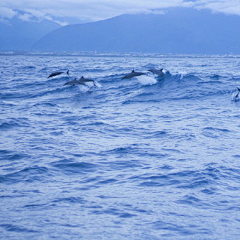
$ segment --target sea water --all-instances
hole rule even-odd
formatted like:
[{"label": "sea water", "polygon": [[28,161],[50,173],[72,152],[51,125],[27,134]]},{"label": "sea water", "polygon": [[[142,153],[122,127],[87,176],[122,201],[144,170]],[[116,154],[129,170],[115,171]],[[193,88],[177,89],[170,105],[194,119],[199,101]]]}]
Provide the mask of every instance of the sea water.
[{"label": "sea water", "polygon": [[[240,239],[240,104],[235,97],[240,86],[240,56],[186,56],[165,55],[159,56],[6,56],[0,56],[0,239],[160,239]],[[97,85],[64,86],[65,83],[81,76],[95,80]],[[161,78],[147,71],[152,68],[162,68],[170,73]],[[147,74],[131,79],[122,79],[122,77],[133,70]],[[54,71],[65,71],[70,70],[70,76],[64,73],[53,78],[46,78]]]}]

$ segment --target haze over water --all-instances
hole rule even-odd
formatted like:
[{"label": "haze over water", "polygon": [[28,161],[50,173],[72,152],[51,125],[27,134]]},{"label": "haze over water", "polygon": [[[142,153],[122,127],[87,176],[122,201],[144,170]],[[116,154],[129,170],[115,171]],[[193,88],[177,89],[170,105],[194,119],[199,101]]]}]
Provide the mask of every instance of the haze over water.
[{"label": "haze over water", "polygon": [[[111,57],[45,56],[0,56],[0,210],[0,230],[2,239],[175,239],[238,239],[240,230],[240,152],[239,148],[240,132],[239,113],[240,106],[238,101],[232,101],[232,95],[236,93],[236,87],[240,87],[240,56],[176,56],[155,57]],[[147,72],[148,69],[162,67],[171,73],[163,79],[150,74],[131,79],[120,79],[132,70]],[[63,86],[66,82],[82,76],[98,81],[97,87],[71,86]],[[47,80],[48,75],[56,70],[70,71],[70,78],[65,74]]]}]

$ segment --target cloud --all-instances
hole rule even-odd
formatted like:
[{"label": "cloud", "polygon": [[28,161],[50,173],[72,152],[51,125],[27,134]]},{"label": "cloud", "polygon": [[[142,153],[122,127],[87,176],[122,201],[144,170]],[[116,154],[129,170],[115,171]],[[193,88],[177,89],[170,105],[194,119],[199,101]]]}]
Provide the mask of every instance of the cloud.
[{"label": "cloud", "polygon": [[[95,21],[104,19],[112,17],[126,13],[135,13],[151,11],[155,9],[177,6],[190,5],[182,0],[151,0],[147,1],[143,0],[81,0],[33,0],[1,0],[1,6],[10,9],[14,9],[11,11],[23,11],[29,13],[34,16],[42,19],[48,16],[55,17],[70,18],[76,18],[82,21]],[[21,16],[22,19],[30,20],[27,16]]]},{"label": "cloud", "polygon": [[[133,14],[134,13],[157,13],[158,10],[160,14],[162,13],[161,9],[178,6],[204,8],[208,8],[214,11],[218,11],[230,14],[240,14],[240,4],[239,0],[167,0],[123,0],[50,0],[11,0],[1,0],[0,6],[0,16],[3,18],[11,18],[16,16],[25,21],[29,21],[38,19],[40,21],[45,19],[61,23],[65,25],[69,19],[75,19],[76,22],[86,22],[102,20],[127,13]],[[24,11],[24,15],[20,13]]]},{"label": "cloud", "polygon": [[19,19],[27,22],[31,21],[32,15],[30,14],[24,13],[26,14],[19,15]]},{"label": "cloud", "polygon": [[200,0],[202,1],[197,1],[197,5],[201,8],[207,8],[217,12],[221,12],[227,14],[233,14],[240,15],[240,1],[238,0],[227,0],[229,1],[222,0],[214,1]]},{"label": "cloud", "polygon": [[16,14],[17,16],[17,12],[13,10],[10,8],[4,7],[0,7],[0,18],[5,18],[10,19],[14,17]]}]

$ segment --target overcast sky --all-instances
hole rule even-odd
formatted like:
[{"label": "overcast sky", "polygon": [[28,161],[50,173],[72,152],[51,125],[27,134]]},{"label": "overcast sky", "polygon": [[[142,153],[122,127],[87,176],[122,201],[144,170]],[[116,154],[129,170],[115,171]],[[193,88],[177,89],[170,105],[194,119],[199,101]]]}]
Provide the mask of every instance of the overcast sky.
[{"label": "overcast sky", "polygon": [[161,12],[160,10],[168,7],[181,6],[187,7],[208,8],[214,11],[227,13],[228,14],[236,14],[240,15],[240,0],[0,0],[0,19],[2,22],[12,18],[15,16],[24,21],[40,20],[45,19],[52,20],[65,25],[69,23],[75,23],[95,21],[102,20],[126,13],[157,13]]}]

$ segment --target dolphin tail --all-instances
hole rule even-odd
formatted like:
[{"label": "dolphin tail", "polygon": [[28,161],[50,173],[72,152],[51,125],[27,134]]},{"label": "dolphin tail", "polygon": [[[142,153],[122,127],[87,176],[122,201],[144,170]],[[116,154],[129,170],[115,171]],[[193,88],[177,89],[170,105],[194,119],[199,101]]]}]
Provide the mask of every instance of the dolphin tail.
[{"label": "dolphin tail", "polygon": [[238,92],[237,93],[233,98],[235,100],[237,100],[239,96],[240,90],[240,88],[237,87]]},{"label": "dolphin tail", "polygon": [[67,74],[69,77],[69,70],[67,70]]},{"label": "dolphin tail", "polygon": [[238,98],[240,91],[240,89],[238,89],[238,93],[236,94],[235,98]]}]

